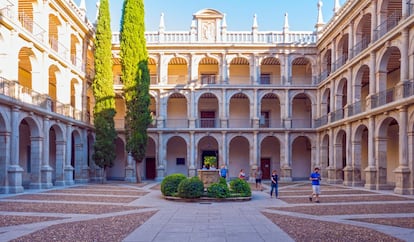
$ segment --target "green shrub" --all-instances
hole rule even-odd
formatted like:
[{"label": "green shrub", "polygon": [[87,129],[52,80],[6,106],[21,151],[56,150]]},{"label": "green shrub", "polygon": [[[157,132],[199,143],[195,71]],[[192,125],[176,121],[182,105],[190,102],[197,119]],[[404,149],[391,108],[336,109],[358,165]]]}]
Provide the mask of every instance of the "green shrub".
[{"label": "green shrub", "polygon": [[238,178],[236,178],[230,182],[230,186],[231,192],[240,194],[240,196],[245,197],[249,197],[251,196],[251,192],[250,185],[245,180]]},{"label": "green shrub", "polygon": [[226,185],[227,188],[227,183],[227,182],[225,178],[221,177],[219,179],[219,184],[221,184]]},{"label": "green shrub", "polygon": [[200,198],[204,191],[203,182],[197,177],[193,177],[191,178],[182,180],[178,186],[178,196],[184,198]]},{"label": "green shrub", "polygon": [[208,196],[218,198],[226,198],[230,196],[230,191],[227,185],[227,183],[223,184],[221,182],[219,183],[215,183],[211,184],[211,186],[207,188]]},{"label": "green shrub", "polygon": [[184,181],[187,177],[185,175],[181,174],[172,174],[170,175],[165,177],[162,182],[161,185],[161,191],[164,196],[175,196],[178,191],[178,186],[183,179]]}]

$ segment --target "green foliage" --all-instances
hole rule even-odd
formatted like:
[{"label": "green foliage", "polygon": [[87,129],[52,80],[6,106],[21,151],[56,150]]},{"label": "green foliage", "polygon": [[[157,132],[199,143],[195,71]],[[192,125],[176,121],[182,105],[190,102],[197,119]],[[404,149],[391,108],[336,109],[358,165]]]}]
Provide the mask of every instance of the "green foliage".
[{"label": "green foliage", "polygon": [[173,174],[166,176],[163,180],[161,184],[161,191],[164,196],[174,196],[178,191],[178,186],[183,179],[184,181],[187,177],[185,175],[181,174]]},{"label": "green foliage", "polygon": [[235,179],[231,181],[230,182],[230,186],[231,192],[239,194],[243,197],[247,197],[251,196],[251,192],[250,185],[245,180],[238,178]]},{"label": "green foliage", "polygon": [[182,180],[178,186],[178,196],[182,198],[200,198],[204,191],[203,182],[197,177],[193,177],[188,179]]},{"label": "green foliage", "polygon": [[95,38],[95,45],[94,60],[95,74],[92,87],[95,100],[94,113],[94,120],[96,139],[94,146],[95,151],[92,157],[97,165],[102,168],[111,167],[116,156],[115,149],[115,140],[117,136],[114,123],[115,109],[115,95],[113,87],[112,72],[112,43],[111,45],[112,33],[110,27],[110,17],[108,0],[102,0],[100,5]]},{"label": "green foliage", "polygon": [[230,191],[226,183],[225,184],[219,183],[213,183],[207,188],[207,192],[208,196],[218,198],[226,198],[230,196]]},{"label": "green foliage", "polygon": [[225,178],[221,177],[219,179],[219,184],[226,185],[227,187],[227,182]]},{"label": "green foliage", "polygon": [[[146,48],[144,13],[144,4],[143,0],[124,0],[121,22],[121,31],[120,50],[122,73],[122,78],[124,86],[124,92],[127,110],[125,121],[125,125],[127,140],[126,146],[127,150],[137,162],[141,162],[145,158],[147,142],[147,128],[152,120],[149,109],[150,100],[149,89],[150,77],[148,67],[148,54]],[[140,182],[140,173],[137,169],[137,181]]]}]

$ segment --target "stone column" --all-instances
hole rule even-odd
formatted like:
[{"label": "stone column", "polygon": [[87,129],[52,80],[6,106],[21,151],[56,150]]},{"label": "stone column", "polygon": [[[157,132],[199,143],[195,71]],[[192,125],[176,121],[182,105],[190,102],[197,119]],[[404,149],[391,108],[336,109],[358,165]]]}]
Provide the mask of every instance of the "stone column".
[{"label": "stone column", "polygon": [[159,158],[158,156],[157,173],[156,180],[159,181],[163,180],[163,179],[165,175],[165,166],[166,153],[165,155],[166,149],[163,138],[163,134],[162,132],[158,132],[159,139],[158,150]]},{"label": "stone column", "polygon": [[194,90],[191,90],[190,93],[190,99],[187,105],[188,112],[189,118],[189,128],[192,129],[196,128],[198,126],[196,123],[196,122],[198,118],[198,113],[196,110],[197,104],[196,106],[195,94]]},{"label": "stone column", "polygon": [[375,165],[375,159],[374,155],[375,147],[374,139],[375,125],[375,121],[373,116],[369,116],[368,131],[368,167],[366,167],[364,171],[365,173],[366,180],[365,184],[365,188],[370,189],[372,190],[376,188],[377,172],[377,168]]},{"label": "stone column", "polygon": [[66,146],[67,142],[63,140],[59,141],[56,141],[56,164],[55,177],[56,175],[55,182],[54,186],[63,186],[65,185],[64,172],[66,161]]},{"label": "stone column", "polygon": [[65,185],[73,185],[74,183],[74,169],[71,164],[72,152],[72,126],[71,124],[67,124],[66,127],[66,137],[67,143],[66,141],[67,146],[66,147],[66,162],[64,170],[65,178]]},{"label": "stone column", "polygon": [[20,168],[19,161],[19,125],[18,118],[20,110],[17,106],[12,107],[11,114],[11,129],[12,127],[11,136],[11,147],[17,147],[10,149],[10,164],[7,169],[8,175],[9,193],[19,193],[23,192],[22,179],[23,170],[21,166]]},{"label": "stone column", "polygon": [[11,150],[10,145],[10,139],[11,133],[8,131],[2,131],[4,132],[0,132],[0,161],[1,159],[0,166],[0,178],[1,176],[0,183],[0,194],[4,194],[8,193],[7,172],[7,167],[10,163],[10,153],[9,151]]},{"label": "stone column", "polygon": [[44,117],[43,122],[43,132],[44,136],[43,141],[43,158],[41,162],[42,163],[41,168],[41,187],[45,189],[47,189],[53,187],[52,180],[52,174],[53,170],[51,166],[50,168],[49,161],[49,148],[50,144],[49,137],[49,126],[50,120],[49,122],[49,117]]},{"label": "stone column", "polygon": [[351,186],[353,182],[353,175],[354,169],[352,160],[351,145],[351,125],[352,124],[348,123],[346,125],[346,136],[347,134],[346,140],[346,144],[342,144],[347,146],[346,147],[345,151],[347,153],[345,154],[346,158],[346,165],[343,169],[344,173],[344,178],[343,184],[349,186]]},{"label": "stone column", "polygon": [[284,128],[288,129],[292,128],[292,124],[291,109],[292,107],[290,103],[289,92],[289,90],[286,90],[285,93],[285,99],[284,104],[285,102],[284,108],[281,107],[281,112],[285,111],[284,112]]},{"label": "stone column", "polygon": [[189,153],[190,153],[189,158],[189,166],[188,168],[189,172],[189,176],[192,177],[197,175],[197,170],[195,164],[195,136],[194,138],[195,133],[194,131],[190,131],[190,136]]},{"label": "stone column", "polygon": [[[291,149],[289,148],[285,148],[284,150],[284,154],[285,160],[281,159],[281,175],[280,180],[283,181],[292,181],[292,176],[291,159],[290,161],[291,155]],[[289,132],[285,132],[284,141],[284,147],[291,147],[290,140],[290,134]],[[282,156],[282,151],[281,154]]]},{"label": "stone column", "polygon": [[[408,74],[409,68],[409,59],[408,55],[409,49],[409,34],[407,29],[403,29],[401,33],[401,42],[402,40],[401,49],[401,59],[400,63],[401,65],[401,75],[400,82],[404,82],[408,80],[409,72]],[[402,4],[404,6],[409,4]]]},{"label": "stone column", "polygon": [[226,90],[222,90],[222,100],[221,107],[220,109],[222,110],[220,120],[221,118],[221,122],[220,127],[223,128],[227,128],[228,126],[228,119],[229,115],[228,102],[226,92]]},{"label": "stone column", "polygon": [[329,159],[329,166],[327,167],[328,173],[328,183],[335,183],[336,173],[336,167],[335,163],[336,161],[334,155],[335,151],[333,150],[335,149],[334,144],[334,132],[332,128],[330,128],[328,129],[329,133],[329,155],[328,153]]},{"label": "stone column", "polygon": [[137,181],[135,167],[135,161],[131,154],[131,153],[128,152],[127,157],[127,165],[125,168],[125,181],[133,183],[136,183]]},{"label": "stone column", "polygon": [[31,149],[30,154],[31,152],[31,158],[30,156],[31,164],[31,173],[30,177],[31,179],[30,185],[30,189],[41,189],[42,187],[41,180],[42,152],[42,148],[43,138],[41,137],[30,137]]},{"label": "stone column", "polygon": [[252,174],[256,174],[255,173],[257,169],[260,165],[259,162],[260,162],[258,158],[260,154],[258,153],[260,153],[258,141],[258,133],[259,132],[255,131],[253,133],[253,142],[252,146],[250,150],[251,151],[250,154],[250,171],[249,180],[250,182],[254,182],[255,180]]},{"label": "stone column", "polygon": [[399,108],[399,117],[400,115],[399,126],[399,166],[393,171],[395,174],[395,187],[394,192],[398,194],[410,194],[410,170],[408,164],[408,151],[407,128],[407,107],[404,106]]}]

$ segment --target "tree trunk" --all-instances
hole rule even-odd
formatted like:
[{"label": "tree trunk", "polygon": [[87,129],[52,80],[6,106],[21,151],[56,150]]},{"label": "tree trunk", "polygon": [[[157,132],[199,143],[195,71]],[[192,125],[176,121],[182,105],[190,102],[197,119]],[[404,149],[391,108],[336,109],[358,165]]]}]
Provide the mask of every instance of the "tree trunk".
[{"label": "tree trunk", "polygon": [[141,161],[136,161],[136,175],[137,183],[141,183],[142,180],[141,175]]}]

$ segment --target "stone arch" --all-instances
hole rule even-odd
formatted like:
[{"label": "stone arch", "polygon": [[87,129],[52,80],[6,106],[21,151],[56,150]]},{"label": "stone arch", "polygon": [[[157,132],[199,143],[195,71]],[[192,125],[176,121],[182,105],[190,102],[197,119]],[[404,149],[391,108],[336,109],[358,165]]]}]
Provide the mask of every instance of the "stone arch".
[{"label": "stone arch", "polygon": [[[391,89],[395,87],[400,81],[401,73],[400,74],[401,66],[401,52],[399,48],[395,46],[388,47],[380,58],[379,64],[377,69],[379,74],[377,89],[380,93]],[[392,97],[396,94],[382,93],[387,96],[383,98],[387,99],[391,96]],[[390,101],[388,100],[384,100],[385,102]],[[383,97],[378,97],[381,98]]]},{"label": "stone arch", "polygon": [[148,58],[148,68],[150,76],[150,84],[157,85],[159,81],[158,76],[158,58],[150,55]]},{"label": "stone arch", "polygon": [[218,58],[217,58],[213,56],[206,56],[201,59],[198,64],[198,73],[199,79],[201,82],[201,84],[218,84],[220,75],[220,71],[219,62]]},{"label": "stone arch", "polygon": [[188,104],[186,96],[180,93],[176,92],[174,92],[169,95],[167,103],[167,110],[166,117],[167,115],[166,126],[168,128],[183,128],[188,127],[188,116],[189,118]]},{"label": "stone arch", "polygon": [[329,154],[330,150],[330,139],[329,134],[324,134],[322,137],[320,152],[320,159],[319,164],[315,164],[318,165],[320,167],[321,171],[322,177],[327,177],[327,168],[330,167],[332,162],[331,163]]},{"label": "stone arch", "polygon": [[6,173],[7,175],[7,169],[11,161],[10,160],[10,155],[11,145],[10,141],[11,135],[10,130],[7,124],[8,122],[7,117],[4,112],[0,108],[0,194],[2,193],[6,193],[6,189],[5,188],[8,183]]},{"label": "stone arch", "polygon": [[366,49],[371,41],[371,21],[372,17],[371,13],[365,13],[361,18],[358,22],[358,23],[355,30],[355,44],[353,48],[353,54],[355,55],[359,53],[363,50]]},{"label": "stone arch", "polygon": [[197,126],[201,128],[215,128],[219,127],[219,123],[220,105],[219,106],[220,101],[214,93],[206,92],[199,97],[196,103],[198,104],[196,118],[197,116],[199,121],[197,125]]},{"label": "stone arch", "polygon": [[353,135],[352,146],[351,150],[353,165],[352,163],[353,173],[353,185],[363,185],[366,179],[364,170],[368,167],[368,137],[369,132],[370,132],[365,124],[361,124],[356,127]]},{"label": "stone arch", "polygon": [[174,135],[167,140],[167,146],[166,151],[167,149],[166,157],[167,161],[166,168],[166,176],[174,173],[180,173],[188,176],[188,169],[189,163],[188,154],[188,144],[183,137]]},{"label": "stone arch", "polygon": [[349,98],[347,93],[348,85],[348,80],[345,78],[341,78],[337,84],[337,85],[335,93],[336,97],[335,98],[335,110],[341,110],[342,108],[342,119],[344,116],[343,110],[348,103]]},{"label": "stone arch", "polygon": [[144,165],[142,170],[144,174],[142,174],[145,179],[150,180],[152,180],[156,178],[157,174],[156,175],[157,163],[157,159],[158,155],[156,141],[152,138],[154,137],[149,136],[148,139],[147,144],[145,161],[143,165]]},{"label": "stone arch", "polygon": [[64,171],[65,165],[66,156],[65,158],[66,150],[66,142],[64,134],[62,127],[58,124],[52,124],[49,129],[49,133],[46,135],[49,135],[49,157],[48,164],[52,169],[52,183],[55,185],[64,185]]},{"label": "stone arch", "polygon": [[308,94],[303,92],[301,93],[297,93],[294,97],[293,95],[291,109],[292,107],[292,116],[291,114],[292,119],[292,123],[291,127],[294,128],[311,128],[312,126],[313,108],[312,101]]},{"label": "stone arch", "polygon": [[377,162],[377,168],[378,185],[377,183],[379,189],[394,188],[395,182],[395,178],[393,172],[394,169],[398,167],[399,163],[399,133],[400,129],[398,119],[392,116],[386,117],[378,122],[377,130],[375,139],[376,147],[375,151],[376,153],[375,157]]},{"label": "stone arch", "polygon": [[19,162],[19,166],[23,168],[22,181],[22,186],[32,186],[32,188],[40,188],[41,170],[40,172],[41,162],[41,151],[42,153],[41,144],[42,140],[40,136],[40,127],[37,121],[31,117],[26,116],[21,119],[19,123]]},{"label": "stone arch", "polygon": [[73,129],[71,133],[71,158],[70,162],[71,166],[73,169],[72,179],[75,180],[81,180],[82,178],[82,173],[83,159],[82,155],[83,151],[83,145],[84,145],[80,131],[76,129]]},{"label": "stone arch", "polygon": [[201,137],[198,141],[197,148],[196,161],[200,161],[195,164],[195,167],[200,169],[204,166],[211,169],[214,164],[214,168],[218,168],[224,161],[220,161],[221,154],[220,156],[219,151],[220,151],[219,147],[219,144],[215,137],[213,136],[208,135]]},{"label": "stone arch", "polygon": [[125,147],[125,143],[122,138],[118,137],[115,140],[115,144],[116,156],[113,162],[113,166],[107,169],[106,177],[110,180],[125,180],[125,172],[127,164],[127,155]]},{"label": "stone arch", "polygon": [[228,144],[229,150],[229,156],[228,154],[229,164],[228,170],[230,178],[231,177],[237,177],[241,169],[244,169],[247,175],[250,170],[250,147],[251,145],[249,141],[246,137],[239,135],[235,135],[235,136],[230,139],[229,137],[229,146]]},{"label": "stone arch", "polygon": [[229,128],[241,128],[252,127],[251,119],[250,106],[250,101],[249,97],[245,94],[241,92],[239,92],[232,95],[229,100]]},{"label": "stone arch", "polygon": [[261,60],[260,71],[260,84],[272,84],[274,85],[281,84],[281,64],[280,59],[273,56],[266,56]]},{"label": "stone arch", "polygon": [[292,179],[294,180],[304,180],[308,178],[311,171],[311,158],[312,146],[309,137],[300,135],[298,137],[294,138],[291,144],[291,152],[292,158],[291,157]]},{"label": "stone arch", "polygon": [[361,66],[360,67],[356,73],[353,86],[354,91],[353,92],[353,97],[350,99],[355,101],[354,102],[352,106],[352,114],[357,114],[362,112],[366,110],[366,105],[367,97],[369,96],[370,92],[370,69],[368,65],[365,64]]},{"label": "stone arch", "polygon": [[333,167],[335,170],[335,174],[329,177],[334,180],[330,182],[332,182],[336,183],[341,182],[344,180],[344,169],[347,165],[347,148],[348,150],[347,144],[347,140],[348,138],[346,133],[344,129],[340,129],[335,133],[334,142],[334,156]]},{"label": "stone arch", "polygon": [[298,85],[303,86],[301,85],[308,86],[313,85],[312,80],[312,74],[313,76],[312,69],[312,65],[310,60],[306,57],[297,57],[291,61],[291,81],[292,85]]},{"label": "stone arch", "polygon": [[172,58],[171,58],[168,63],[168,84],[179,85],[183,85],[187,84],[189,79],[188,72],[188,62],[187,58],[180,56],[176,56]]},{"label": "stone arch", "polygon": [[238,56],[233,57],[230,62],[229,73],[229,79],[230,77],[229,83],[232,84],[251,84],[250,75],[250,66],[249,59],[246,57]]},{"label": "stone arch", "polygon": [[38,66],[34,64],[37,60],[37,59],[34,53],[30,48],[24,47],[20,49],[18,56],[18,80],[19,84],[23,87],[23,93],[27,93],[29,96],[29,92],[32,88],[33,75],[32,73],[34,69]]},{"label": "stone arch", "polygon": [[262,169],[263,175],[263,179],[270,179],[271,174],[272,170],[277,170],[280,174],[281,168],[281,154],[282,152],[281,143],[278,137],[272,136],[265,136],[260,141],[260,157],[259,164],[256,165]]},{"label": "stone arch", "polygon": [[331,106],[331,90],[329,86],[325,87],[324,87],[322,96],[321,109],[321,116],[327,115],[332,111]]},{"label": "stone arch", "polygon": [[276,93],[269,92],[266,94],[262,96],[260,100],[259,119],[259,126],[262,128],[281,128],[282,126],[282,116],[280,100]]}]

